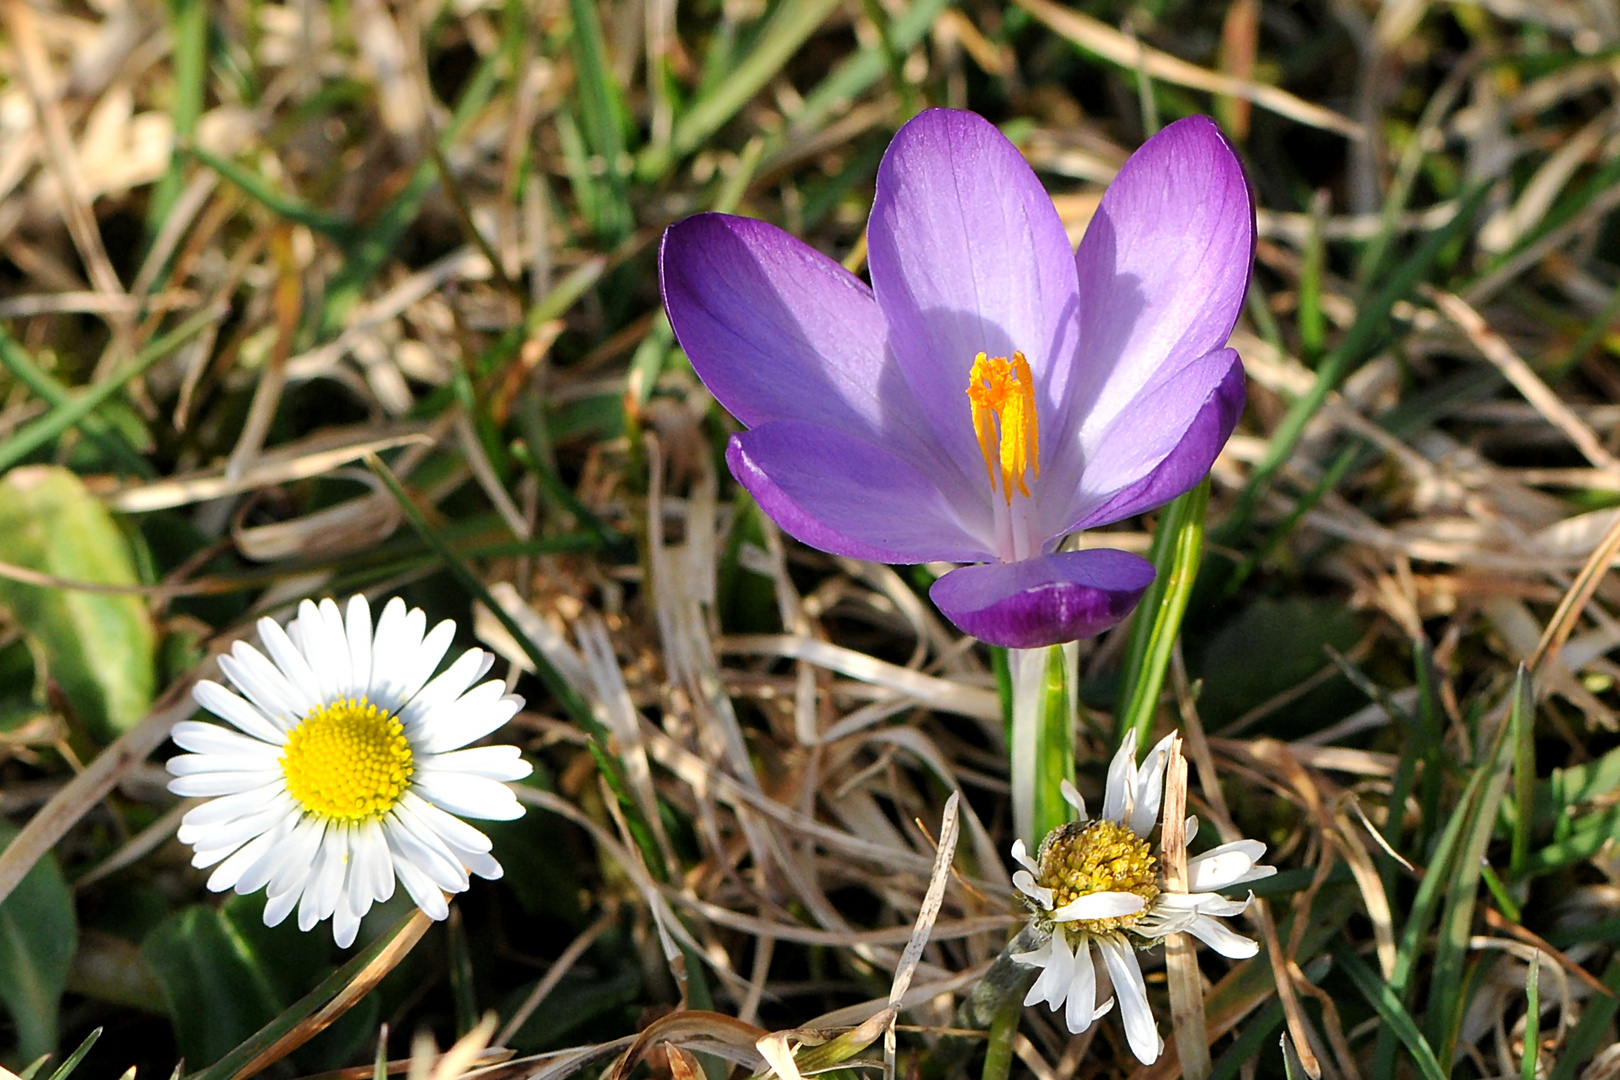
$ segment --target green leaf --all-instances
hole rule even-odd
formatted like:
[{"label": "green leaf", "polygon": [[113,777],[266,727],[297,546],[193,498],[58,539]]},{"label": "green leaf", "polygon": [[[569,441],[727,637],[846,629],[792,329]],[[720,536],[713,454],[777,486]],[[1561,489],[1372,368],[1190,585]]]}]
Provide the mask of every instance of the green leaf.
[{"label": "green leaf", "polygon": [[1153,719],[1170,657],[1202,559],[1204,528],[1210,485],[1207,476],[1199,485],[1175,499],[1160,517],[1150,554],[1157,573],[1133,616],[1117,711],[1116,736],[1122,741],[1127,731],[1136,730],[1138,756],[1146,752]]},{"label": "green leaf", "polygon": [[219,910],[210,907],[192,906],[173,915],[150,934],[143,947],[143,955],[162,988],[180,1054],[194,1067],[215,1062],[230,1052],[281,1011],[272,976],[251,944]]},{"label": "green leaf", "polygon": [[[77,945],[78,932],[72,896],[52,855],[44,856],[0,905],[0,998],[18,1030],[19,1057],[26,1061],[55,1051],[58,1037],[58,1007]],[[0,850],[15,836],[15,830],[0,820]]]},{"label": "green leaf", "polygon": [[[154,691],[155,634],[145,600],[140,596],[43,587],[0,578],[0,602],[27,634],[36,660],[54,681],[95,738],[105,743],[135,725],[149,709]],[[0,480],[0,536],[5,537],[6,559],[35,571],[69,579],[111,585],[137,584],[132,548],[104,506],[88,492],[74,474],[55,466],[16,468]]]}]

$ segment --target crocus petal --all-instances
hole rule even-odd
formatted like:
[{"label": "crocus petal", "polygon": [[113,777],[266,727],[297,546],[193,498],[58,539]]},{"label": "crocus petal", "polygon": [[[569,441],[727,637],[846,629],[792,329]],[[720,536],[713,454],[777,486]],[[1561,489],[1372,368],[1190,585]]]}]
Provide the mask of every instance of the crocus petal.
[{"label": "crocus petal", "polygon": [[[1020,350],[1031,364],[1042,425],[1066,410],[1079,337],[1077,284],[1070,244],[1051,200],[1017,149],[988,122],[972,113],[935,109],[921,113],[899,130],[880,164],[868,233],[870,274],[894,355],[908,384],[957,467],[989,496],[965,390],[976,353],[1008,358]],[[1047,468],[1051,452],[1043,441],[1041,466]]]},{"label": "crocus petal", "polygon": [[889,563],[916,563],[935,560],[976,561],[991,558],[989,545],[969,531],[933,480],[899,457],[874,444],[829,427],[794,421],[778,421],[732,436],[726,454],[732,472],[772,519],[790,534],[813,547],[836,554]]},{"label": "crocus petal", "polygon": [[1247,183],[1236,157],[1212,121],[1204,117],[1190,117],[1170,125],[1143,145],[1126,163],[1105,194],[1077,251],[1081,329],[1075,406],[1092,432],[1104,429],[1168,362],[1202,356],[1224,346],[1244,303],[1255,243],[1254,214]]},{"label": "crocus petal", "polygon": [[929,592],[937,607],[961,630],[990,644],[1018,648],[1036,648],[1094,635],[1121,621],[1132,609],[1154,577],[1153,565],[1133,554],[1109,549],[1093,549],[1045,555],[1013,563],[992,563],[958,568],[936,581]]},{"label": "crocus petal", "polygon": [[[1196,485],[1206,475],[1242,415],[1246,394],[1244,371],[1237,352],[1223,348],[1198,359],[1172,379],[1128,404],[1099,439],[1095,454],[1088,462],[1074,505],[1060,531],[1067,532],[1108,524],[1157,507]],[[1123,480],[1124,486],[1105,496],[1101,493]]]},{"label": "crocus petal", "polygon": [[927,421],[919,415],[897,367],[885,355],[883,321],[870,289],[841,265],[773,225],[750,219],[708,212],[688,218],[667,229],[660,250],[661,287],[671,325],[698,375],[718,401],[748,428],[787,418],[812,422],[880,443],[919,445],[927,440]]}]

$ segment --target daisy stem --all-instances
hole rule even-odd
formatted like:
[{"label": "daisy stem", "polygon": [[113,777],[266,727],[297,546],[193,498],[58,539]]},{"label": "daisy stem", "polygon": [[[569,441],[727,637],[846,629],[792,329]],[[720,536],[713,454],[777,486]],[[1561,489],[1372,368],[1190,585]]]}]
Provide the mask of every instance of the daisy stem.
[{"label": "daisy stem", "polygon": [[981,1080],[1006,1080],[1010,1071],[1013,1044],[1023,1010],[1017,998],[1009,998],[995,1015],[991,1023],[985,1058],[981,1074]]},{"label": "daisy stem", "polygon": [[1071,668],[1078,655],[1072,646],[1057,645],[1035,650],[1010,649],[1007,654],[1010,678],[1012,726],[1010,745],[1012,794],[1016,832],[1033,852],[1047,833],[1068,821],[1069,809],[1061,794],[1062,781],[1073,779],[1074,680]]}]

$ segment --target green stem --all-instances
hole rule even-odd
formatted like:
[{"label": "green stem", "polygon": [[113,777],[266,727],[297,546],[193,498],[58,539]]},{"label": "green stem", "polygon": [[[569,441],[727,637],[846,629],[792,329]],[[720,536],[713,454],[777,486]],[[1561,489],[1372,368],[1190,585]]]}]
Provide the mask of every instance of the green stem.
[{"label": "green stem", "polygon": [[1061,793],[1062,782],[1073,778],[1073,706],[1065,645],[1032,650],[1010,649],[1007,654],[1010,675],[1013,720],[1010,755],[1015,830],[1032,852],[1048,832],[1067,822],[1070,813]]},{"label": "green stem", "polygon": [[1174,500],[1163,514],[1150,553],[1158,574],[1135,614],[1122,682],[1116,730],[1121,742],[1129,731],[1136,731],[1139,755],[1145,751],[1169,660],[1201,561],[1209,482],[1207,478],[1196,487]]}]

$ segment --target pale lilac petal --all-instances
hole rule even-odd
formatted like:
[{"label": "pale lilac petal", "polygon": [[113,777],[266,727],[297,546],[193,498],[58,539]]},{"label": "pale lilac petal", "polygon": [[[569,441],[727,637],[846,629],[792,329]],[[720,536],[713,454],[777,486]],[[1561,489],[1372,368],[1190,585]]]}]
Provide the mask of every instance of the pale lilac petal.
[{"label": "pale lilac petal", "polygon": [[1052,912],[1051,918],[1057,922],[1062,922],[1122,917],[1136,914],[1144,908],[1146,903],[1143,897],[1127,892],[1098,892],[1081,896]]},{"label": "pale lilac petal", "polygon": [[[987,499],[963,507],[954,505],[929,476],[883,448],[831,428],[797,421],[778,421],[732,436],[726,454],[731,470],[767,514],[789,534],[817,549],[873,561],[910,564],[938,560],[968,562],[992,558],[994,533]],[[978,522],[963,522],[960,511],[982,511]]]},{"label": "pale lilac petal", "polygon": [[931,442],[928,425],[895,365],[885,355],[884,323],[870,289],[836,262],[774,226],[756,220],[712,213],[689,217],[666,230],[660,253],[660,283],[671,324],[695,371],[716,399],[747,427],[791,419],[818,424],[892,448],[915,461],[924,461]]},{"label": "pale lilac petal", "polygon": [[1236,351],[1221,349],[1195,360],[1161,384],[1149,388],[1124,408],[1087,450],[1085,472],[1059,533],[1105,525],[1156,507],[1195,486],[1206,475],[1241,417],[1246,394],[1244,370]]},{"label": "pale lilac petal", "polygon": [[990,644],[1019,648],[1035,648],[1092,636],[1120,622],[1134,607],[1155,575],[1151,564],[1135,555],[1110,549],[1093,549],[1045,555],[1013,563],[989,563],[957,569],[936,580],[929,594],[944,615],[963,631]]},{"label": "pale lilac petal", "polygon": [[[987,121],[972,113],[935,109],[919,114],[900,129],[880,164],[868,234],[870,272],[894,357],[935,432],[966,481],[988,488],[965,391],[976,353],[1010,358],[1016,350],[1027,357],[1036,381],[1038,413],[1048,420],[1064,415],[1075,379],[1078,305],[1077,278],[1070,245],[1053,203],[1018,150]],[[1042,444],[1042,468],[1067,448]]]},{"label": "pale lilac petal", "polygon": [[1174,366],[1224,347],[1241,310],[1252,265],[1255,235],[1253,206],[1240,164],[1212,121],[1204,117],[1190,117],[1172,124],[1148,141],[1129,159],[1105,194],[1076,253],[1081,324],[1074,406],[1090,431],[1103,431],[1167,364]]}]

